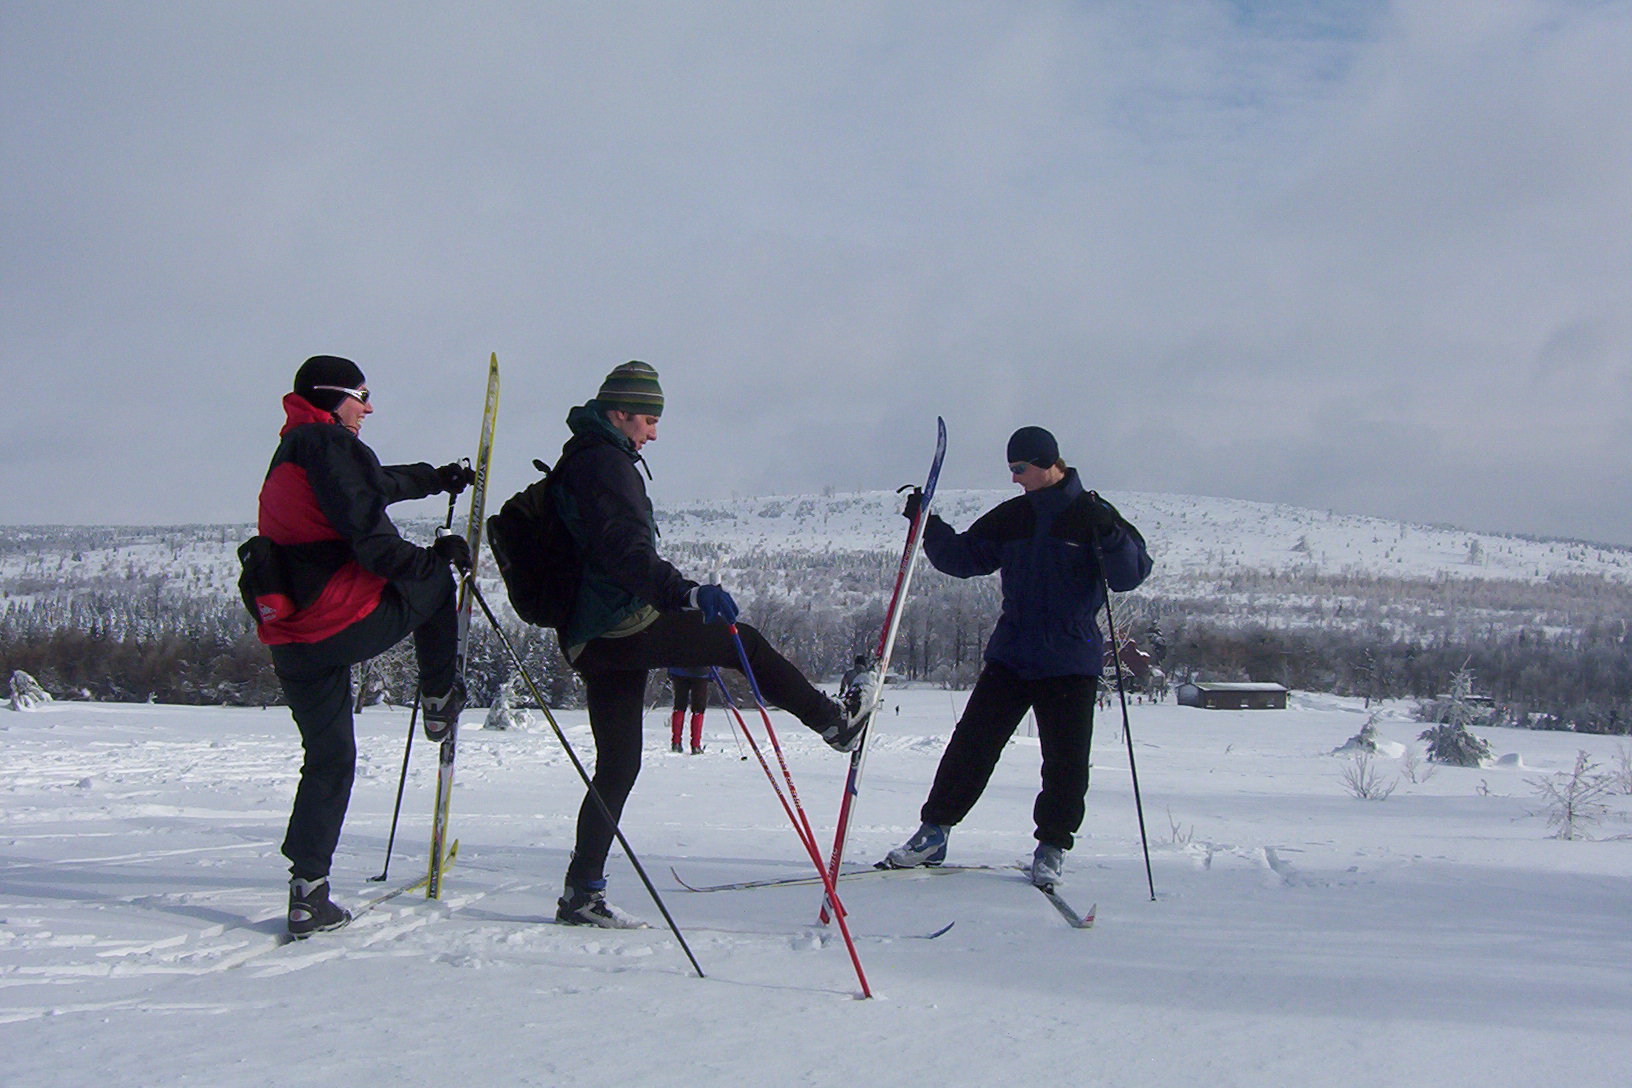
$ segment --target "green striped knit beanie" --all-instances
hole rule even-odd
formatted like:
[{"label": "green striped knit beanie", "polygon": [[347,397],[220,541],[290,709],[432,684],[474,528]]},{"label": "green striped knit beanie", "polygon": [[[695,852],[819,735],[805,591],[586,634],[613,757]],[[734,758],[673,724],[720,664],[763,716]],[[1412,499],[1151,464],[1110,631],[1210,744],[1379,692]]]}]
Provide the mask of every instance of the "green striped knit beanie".
[{"label": "green striped knit beanie", "polygon": [[661,416],[664,400],[656,369],[641,361],[630,361],[616,367],[607,376],[595,398],[602,407],[637,414]]}]

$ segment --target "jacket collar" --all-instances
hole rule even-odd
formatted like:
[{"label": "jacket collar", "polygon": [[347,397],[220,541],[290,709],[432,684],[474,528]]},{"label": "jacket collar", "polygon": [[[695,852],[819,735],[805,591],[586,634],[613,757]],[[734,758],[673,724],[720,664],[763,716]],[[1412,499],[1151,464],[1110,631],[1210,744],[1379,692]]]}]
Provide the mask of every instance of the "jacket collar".
[{"label": "jacket collar", "polygon": [[1039,512],[1057,513],[1067,507],[1085,491],[1075,468],[1068,467],[1064,477],[1058,484],[1025,494]]},{"label": "jacket collar", "polygon": [[332,412],[318,408],[297,393],[291,392],[284,395],[282,402],[286,415],[286,421],[280,432],[280,438],[299,426],[311,423],[338,423]]},{"label": "jacket collar", "polygon": [[632,456],[636,454],[633,444],[628,437],[614,427],[605,415],[604,408],[594,399],[585,404],[570,409],[567,418],[568,425],[575,436],[596,437],[608,442]]},{"label": "jacket collar", "polygon": [[636,450],[632,441],[620,431],[606,418],[604,406],[597,400],[591,400],[585,404],[570,409],[567,418],[567,423],[576,440],[583,442],[599,440],[609,443],[643,468],[650,479],[651,474],[642,455]]}]

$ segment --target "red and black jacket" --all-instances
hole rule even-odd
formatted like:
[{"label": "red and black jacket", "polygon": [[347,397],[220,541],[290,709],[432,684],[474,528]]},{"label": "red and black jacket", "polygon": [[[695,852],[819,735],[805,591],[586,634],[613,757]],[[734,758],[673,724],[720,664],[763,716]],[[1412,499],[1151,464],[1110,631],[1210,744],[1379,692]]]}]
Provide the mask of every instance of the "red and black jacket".
[{"label": "red and black jacket", "polygon": [[429,578],[446,572],[446,563],[428,550],[405,541],[385,512],[388,505],[441,491],[434,467],[426,463],[382,467],[373,451],[325,411],[292,392],[282,399],[287,418],[259,497],[258,532],[280,547],[296,578],[323,586],[308,604],[284,618],[259,622],[258,637],[266,644],[309,643],[326,639],[371,614],[387,582]]}]

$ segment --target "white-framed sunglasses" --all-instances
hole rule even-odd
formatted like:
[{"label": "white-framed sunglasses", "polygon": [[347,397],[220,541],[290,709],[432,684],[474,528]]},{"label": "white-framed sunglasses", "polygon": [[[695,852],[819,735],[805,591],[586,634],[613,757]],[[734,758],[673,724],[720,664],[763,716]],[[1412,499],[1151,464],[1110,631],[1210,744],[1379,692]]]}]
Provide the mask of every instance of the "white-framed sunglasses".
[{"label": "white-framed sunglasses", "polygon": [[369,403],[370,393],[366,388],[360,389],[330,385],[318,385],[311,387],[316,391],[335,391],[346,395],[365,405]]}]

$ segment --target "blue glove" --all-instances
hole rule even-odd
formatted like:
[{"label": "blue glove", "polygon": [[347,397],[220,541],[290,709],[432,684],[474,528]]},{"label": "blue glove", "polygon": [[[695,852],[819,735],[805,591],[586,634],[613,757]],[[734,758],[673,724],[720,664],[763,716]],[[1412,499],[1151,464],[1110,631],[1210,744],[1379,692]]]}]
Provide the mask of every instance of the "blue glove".
[{"label": "blue glove", "polygon": [[730,595],[720,585],[700,585],[692,591],[692,604],[702,612],[705,623],[722,622],[728,624],[734,624],[739,614],[738,607]]}]

